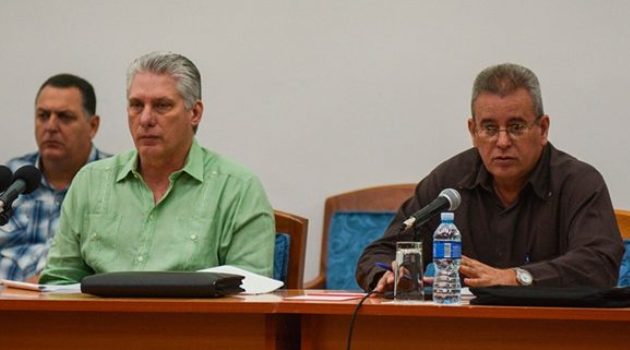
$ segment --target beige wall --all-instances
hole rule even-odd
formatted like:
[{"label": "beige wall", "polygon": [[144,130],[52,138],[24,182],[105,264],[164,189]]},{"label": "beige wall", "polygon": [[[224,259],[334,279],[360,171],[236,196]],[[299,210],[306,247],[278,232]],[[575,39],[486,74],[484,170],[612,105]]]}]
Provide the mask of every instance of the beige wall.
[{"label": "beige wall", "polygon": [[471,84],[477,72],[491,64],[509,61],[525,64],[534,70],[541,80],[546,111],[551,115],[551,140],[555,145],[596,166],[607,179],[615,206],[630,208],[630,148],[628,106],[630,99],[630,44],[630,1],[511,1],[393,1],[323,1],[176,1],[150,0],[86,1],[80,0],[52,1],[4,0],[0,4],[0,118],[4,129],[0,143],[0,162],[33,149],[33,102],[36,89],[48,76],[62,71],[80,74],[95,84],[102,124],[96,143],[105,150],[116,152],[132,147],[126,124],[124,74],[130,59],[152,50],[172,50],[192,58],[202,72],[206,109],[198,137],[202,144],[246,164],[260,176],[275,207],[311,218],[306,277],[311,279],[317,272],[324,197],[340,192],[381,183],[416,182],[442,160],[471,145],[466,130]]}]

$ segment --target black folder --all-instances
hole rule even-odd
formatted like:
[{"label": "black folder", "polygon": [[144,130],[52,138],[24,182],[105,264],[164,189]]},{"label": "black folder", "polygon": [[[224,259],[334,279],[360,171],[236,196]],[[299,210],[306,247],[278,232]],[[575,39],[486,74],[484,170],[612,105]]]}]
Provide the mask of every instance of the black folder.
[{"label": "black folder", "polygon": [[81,292],[104,297],[152,297],[175,298],[216,298],[245,291],[241,287],[243,276],[231,274],[205,272],[140,271],[136,272],[114,272],[91,275],[81,279]]}]

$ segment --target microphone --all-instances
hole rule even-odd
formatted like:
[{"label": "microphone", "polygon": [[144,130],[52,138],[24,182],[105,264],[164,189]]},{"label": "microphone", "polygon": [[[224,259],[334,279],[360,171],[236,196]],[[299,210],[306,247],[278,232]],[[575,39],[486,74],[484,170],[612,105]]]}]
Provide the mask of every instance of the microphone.
[{"label": "microphone", "polygon": [[408,229],[414,225],[418,221],[419,225],[423,224],[432,217],[445,209],[452,211],[458,208],[461,202],[461,196],[455,189],[447,188],[442,191],[432,202],[416,212],[403,222],[403,231]]},{"label": "microphone", "polygon": [[13,174],[11,170],[7,167],[3,165],[0,165],[0,193],[6,189],[11,183],[13,179]]},{"label": "microphone", "polygon": [[32,192],[39,186],[41,179],[41,172],[35,167],[31,165],[27,165],[18,169],[13,176],[13,181],[6,191],[0,195],[0,212],[9,211],[14,200],[21,194],[27,194]]}]

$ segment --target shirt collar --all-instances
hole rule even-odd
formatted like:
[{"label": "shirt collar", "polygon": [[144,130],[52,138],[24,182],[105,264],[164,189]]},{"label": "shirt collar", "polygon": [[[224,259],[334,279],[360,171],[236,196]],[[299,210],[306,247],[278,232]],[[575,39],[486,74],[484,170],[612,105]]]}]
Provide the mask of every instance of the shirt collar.
[{"label": "shirt collar", "polygon": [[[547,193],[549,192],[550,166],[550,157],[553,147],[549,141],[545,147],[544,147],[540,158],[534,169],[531,172],[526,182],[530,185],[536,195],[542,199],[547,198]],[[460,183],[460,187],[468,189],[472,189],[479,186],[490,192],[493,192],[492,176],[483,164],[483,163],[477,151],[476,155],[478,164],[479,164],[477,173],[472,172],[465,176]]]},{"label": "shirt collar", "polygon": [[[186,163],[182,169],[175,172],[170,175],[172,179],[179,177],[181,173],[185,173],[200,182],[203,182],[203,168],[204,164],[203,159],[203,152],[196,139],[193,139],[193,141],[187,157]],[[141,177],[137,167],[138,161],[138,155],[137,150],[134,150],[130,158],[117,173],[116,182],[120,182],[128,176]]]},{"label": "shirt collar", "polygon": [[47,179],[42,170],[41,164],[42,158],[41,160],[41,155],[38,151],[35,161],[34,166],[40,171],[42,175],[40,181],[40,186],[43,187],[47,188],[51,190],[56,190],[48,183]]},{"label": "shirt collar", "polygon": [[86,163],[92,162],[93,161],[98,160],[102,157],[99,156],[99,151],[92,143],[90,154]]},{"label": "shirt collar", "polygon": [[541,156],[536,166],[529,176],[528,181],[536,194],[538,196],[542,199],[547,198],[547,195],[550,190],[550,182],[551,170],[550,161],[551,155],[553,148],[552,144],[548,142],[543,149]]},{"label": "shirt collar", "polygon": [[193,178],[200,182],[203,182],[204,176],[204,165],[203,154],[202,149],[197,142],[194,138],[189,152],[187,160],[182,172],[186,173]]},{"label": "shirt collar", "polygon": [[[477,149],[475,149],[475,166],[476,172],[472,171],[466,174],[460,182],[459,181],[458,187],[472,190],[474,187],[480,186],[491,191],[491,176],[486,169],[480,157]],[[489,184],[490,186],[488,189],[487,184]]]}]

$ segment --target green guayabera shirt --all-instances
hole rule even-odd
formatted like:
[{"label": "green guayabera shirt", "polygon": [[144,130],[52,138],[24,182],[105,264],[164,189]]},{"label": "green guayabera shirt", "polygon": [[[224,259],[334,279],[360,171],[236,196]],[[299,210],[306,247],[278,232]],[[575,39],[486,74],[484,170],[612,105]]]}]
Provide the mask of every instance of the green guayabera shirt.
[{"label": "green guayabera shirt", "polygon": [[137,154],[135,150],[85,166],[75,177],[62,206],[59,228],[49,253],[47,265],[41,277],[41,282],[61,284],[78,282],[86,275],[116,271],[182,270],[187,271],[228,264],[267,276],[272,276],[275,229],[272,208],[257,177],[242,167],[200,146],[194,140],[184,168],[170,175],[170,186],[159,203],[154,204],[153,195],[136,169]]}]

